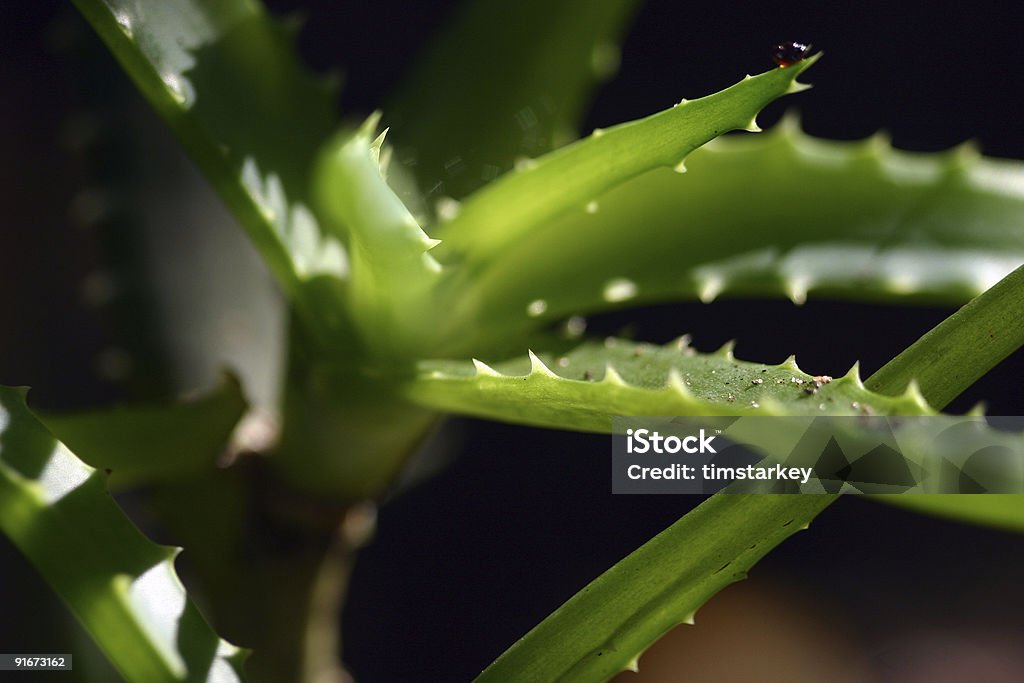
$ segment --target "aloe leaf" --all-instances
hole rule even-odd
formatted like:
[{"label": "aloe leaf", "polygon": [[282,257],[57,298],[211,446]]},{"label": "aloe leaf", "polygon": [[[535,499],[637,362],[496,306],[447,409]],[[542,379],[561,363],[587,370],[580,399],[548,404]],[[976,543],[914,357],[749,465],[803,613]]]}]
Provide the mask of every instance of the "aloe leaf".
[{"label": "aloe leaf", "polygon": [[336,127],[333,88],[305,71],[293,49],[289,29],[272,21],[255,0],[73,0],[159,114],[165,119],[240,221],[285,291],[293,298],[313,330],[343,326],[339,316],[323,313],[337,308],[338,286],[326,287],[310,282],[321,276],[333,280],[345,277],[345,253],[337,240],[322,229],[309,206],[309,172],[318,149]]},{"label": "aloe leaf", "polygon": [[588,137],[524,164],[473,195],[445,227],[438,258],[460,262],[469,273],[486,268],[512,246],[552,227],[551,222],[565,212],[584,209],[600,194],[644,172],[661,167],[684,170],[683,162],[692,151],[729,130],[759,130],[755,119],[760,110],[776,98],[808,88],[795,79],[818,59],[817,55],[786,69],[777,69],[753,77],[749,76],[723,91],[695,100],[684,100],[669,109],[635,121],[592,132]]},{"label": "aloe leaf", "polygon": [[[506,651],[480,676],[481,681],[515,680],[521,667],[531,667],[534,680],[604,680],[623,669],[637,670],[639,657],[652,642],[674,624],[692,622],[695,611],[728,582],[739,579],[766,552],[786,538],[786,530],[805,528],[816,515],[839,498],[834,495],[715,495],[591,583]],[[956,325],[941,325],[905,352],[917,356],[924,348],[939,349],[951,334],[958,337],[958,344],[936,362],[937,369],[943,366],[951,377],[934,396],[953,396],[972,384],[1008,352],[1004,344],[982,344],[977,352],[985,358],[958,372],[961,357],[992,333],[992,326],[983,324],[991,299],[1000,298],[1012,320],[1024,309],[1024,287],[1018,277],[1010,276],[1010,293],[988,290],[958,312]],[[962,513],[968,521],[997,521],[1013,525],[1021,511],[955,502],[942,510],[948,517]],[[901,355],[894,360],[895,370],[882,369],[866,382],[880,393],[896,393],[902,388]],[[942,500],[956,501],[964,496],[910,496],[937,513]],[[933,395],[934,372],[923,375],[925,383],[915,394],[915,402],[925,403],[920,391]],[[733,539],[748,539],[751,544],[722,547]],[[991,496],[1012,505],[1020,496]],[[709,569],[708,553],[716,559],[717,568]],[[918,386],[912,381],[904,394]]]},{"label": "aloe leaf", "polygon": [[869,387],[888,387],[890,391],[898,391],[915,381],[923,387],[929,400],[943,406],[955,398],[966,388],[963,377],[980,378],[1001,361],[1024,345],[1024,265],[1020,265],[981,296],[968,303],[890,361],[870,378]]},{"label": "aloe leaf", "polygon": [[861,414],[886,415],[925,415],[934,413],[913,384],[896,398],[865,390],[856,365],[844,376],[833,379],[802,372],[792,357],[778,366],[735,360],[729,345],[714,354],[697,354],[682,337],[678,343],[660,346],[610,339],[605,344],[587,343],[560,357],[529,355],[525,358],[490,366],[480,361],[421,361],[418,376],[405,385],[404,391],[411,400],[433,408],[510,422],[582,431],[609,432],[613,415],[838,415]]},{"label": "aloe leaf", "polygon": [[47,431],[24,404],[24,390],[0,387],[0,529],[13,541],[60,596],[123,675],[130,681],[243,681],[243,651],[217,637],[188,598],[174,570],[174,558],[180,549],[156,545],[148,540],[129,521],[107,493],[103,474],[84,463]]},{"label": "aloe leaf", "polygon": [[560,217],[556,225],[514,243],[466,285],[476,292],[463,315],[478,320],[481,338],[461,342],[472,353],[496,340],[576,314],[654,302],[685,299],[713,300],[720,295],[787,296],[799,305],[810,293],[864,300],[896,301],[911,300],[961,304],[994,284],[1024,260],[1024,163],[978,157],[968,145],[939,155],[894,151],[880,135],[861,142],[826,142],[803,135],[794,119],[788,119],[765,135],[721,138],[691,153],[684,176],[659,168],[596,197],[596,214],[579,207]]},{"label": "aloe leaf", "polygon": [[322,151],[315,175],[315,193],[318,206],[333,228],[344,239],[350,255],[350,282],[347,293],[353,319],[364,336],[367,349],[379,355],[406,355],[417,347],[419,330],[430,323],[421,317],[426,302],[441,274],[441,267],[428,252],[438,242],[429,238],[397,195],[385,182],[380,154],[386,131],[375,138],[378,115],[373,115],[356,133],[341,133]]},{"label": "aloe leaf", "polygon": [[[730,584],[746,577],[746,571],[771,549],[807,525],[835,497],[811,495],[774,496],[764,495],[716,495],[614,566],[542,622],[477,677],[478,683],[515,680],[579,682],[604,681],[623,670],[638,670],[638,655],[666,631],[680,623],[694,624],[696,607]],[[571,646],[565,643],[571,633]]]},{"label": "aloe leaf", "polygon": [[[884,366],[868,380],[868,386],[895,392],[912,382],[919,383],[930,400],[942,405],[952,400],[976,378],[982,376],[1004,358],[1024,346],[1024,265],[945,320]],[[1015,530],[1024,531],[1024,496],[1011,495],[987,496],[916,495],[912,496],[880,496],[876,499],[892,504],[939,516]]]},{"label": "aloe leaf", "polygon": [[386,109],[397,143],[397,159],[416,174],[422,190],[435,200],[445,197],[461,198],[510,168],[517,157],[535,157],[577,137],[577,127],[594,86],[617,67],[619,35],[638,4],[637,0],[611,0],[598,3],[576,0],[551,3],[545,0],[486,0],[464,3],[424,57],[420,59],[399,95]]},{"label": "aloe leaf", "polygon": [[62,442],[91,467],[109,472],[109,486],[119,488],[185,475],[204,467],[210,467],[225,450],[233,430],[248,408],[236,378],[226,375],[218,387],[202,396],[165,404],[121,406],[86,412],[36,415],[46,427]]}]

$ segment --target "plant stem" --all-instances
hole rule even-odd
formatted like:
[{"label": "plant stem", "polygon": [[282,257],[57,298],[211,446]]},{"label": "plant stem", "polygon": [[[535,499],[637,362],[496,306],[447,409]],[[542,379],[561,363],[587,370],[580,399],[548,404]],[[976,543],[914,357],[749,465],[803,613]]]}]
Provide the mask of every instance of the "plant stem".
[{"label": "plant stem", "polygon": [[254,651],[246,667],[255,682],[293,681],[297,683],[347,683],[350,679],[340,663],[339,617],[355,552],[372,532],[375,517],[373,505],[346,503],[316,497],[291,489],[278,478],[261,456],[247,455],[231,468],[199,475],[190,480],[167,485],[157,492],[158,511],[188,550],[183,559],[185,572],[194,575],[213,624],[229,640]]}]

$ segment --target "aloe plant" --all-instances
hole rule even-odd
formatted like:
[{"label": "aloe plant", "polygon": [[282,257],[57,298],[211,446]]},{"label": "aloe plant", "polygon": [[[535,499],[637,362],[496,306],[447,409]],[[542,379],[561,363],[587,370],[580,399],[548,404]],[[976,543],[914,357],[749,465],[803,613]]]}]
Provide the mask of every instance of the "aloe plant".
[{"label": "aloe plant", "polygon": [[[313,680],[342,675],[336,624],[354,554],[372,529],[373,507],[392,493],[418,447],[446,414],[466,415],[541,427],[606,434],[615,415],[933,415],[1024,343],[1024,164],[982,157],[969,146],[938,154],[899,152],[880,135],[855,143],[808,137],[792,117],[761,135],[756,116],[772,101],[801,92],[821,55],[745,77],[715,93],[580,136],[576,131],[593,88],[607,73],[635,2],[474,2],[462,10],[392,99],[368,117],[335,110],[336,85],[309,72],[293,48],[293,31],[252,0],[73,0],[76,6],[195,160],[259,252],[287,300],[289,349],[276,438],[259,453],[241,453],[230,435],[246,411],[245,388],[232,378],[199,399],[69,414],[30,410],[18,389],[0,389],[0,527],[58,594],[119,671],[130,680],[246,680],[245,647],[253,680]],[[833,503],[837,497],[717,494],[597,578],[494,661],[480,680],[603,680],[637,665],[646,648],[675,624],[690,623],[700,606]],[[889,303],[925,300],[965,306],[865,380],[855,364],[809,395],[791,385],[814,380],[792,357],[779,364],[736,359],[731,346],[701,354],[685,336],[668,345],[587,337],[581,316],[654,303],[726,296],[786,297],[797,304],[817,295]],[[944,516],[1024,530],[1024,504],[1019,496],[905,496],[886,501]],[[107,488],[146,487],[163,524],[181,538],[193,565],[187,592],[175,574],[175,550],[148,542],[109,498]]]}]

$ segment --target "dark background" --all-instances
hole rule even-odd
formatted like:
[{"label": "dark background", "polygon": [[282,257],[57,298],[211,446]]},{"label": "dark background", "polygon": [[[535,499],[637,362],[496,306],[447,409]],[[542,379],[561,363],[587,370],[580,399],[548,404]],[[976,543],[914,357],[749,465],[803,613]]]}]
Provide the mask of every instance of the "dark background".
[{"label": "dark background", "polygon": [[[144,273],[127,273],[120,295],[99,305],[83,289],[98,264],[130,272],[133,218],[152,210],[134,176],[169,158],[162,173],[191,173],[167,135],[68,3],[46,1],[7,6],[0,27],[0,196],[0,384],[33,384],[37,401],[56,406],[79,406],[160,393],[173,385],[167,349],[145,311],[149,288]],[[447,426],[441,437],[461,444],[459,459],[440,475],[405,492],[382,507],[378,534],[357,565],[345,618],[345,660],[361,681],[466,680],[585,583],[700,501],[688,498],[610,496],[607,438],[465,421]],[[859,3],[688,3],[652,0],[642,8],[623,47],[620,73],[600,91],[584,130],[636,117],[716,90],[771,66],[766,48],[778,40],[809,40],[826,55],[805,77],[815,89],[771,106],[758,120],[765,129],[788,107],[797,108],[809,134],[854,140],[884,128],[899,148],[933,152],[973,138],[990,155],[1024,159],[1024,128],[1021,124],[1024,10],[1019,4]],[[961,680],[970,673],[986,680],[1019,680],[1024,664],[1003,642],[1020,642],[1024,632],[1024,594],[1018,581],[1024,538],[927,518],[861,500],[844,499],[753,570],[751,600],[780,601],[816,619],[817,628],[841,632],[853,668],[867,680]],[[867,375],[950,313],[952,308],[881,307],[814,300],[801,307],[774,301],[733,301],[665,306],[590,320],[591,330],[604,335],[630,325],[638,338],[661,342],[688,331],[702,351],[735,337],[738,357],[777,363],[793,352],[808,372],[841,374],[858,358]],[[380,105],[455,3],[380,1],[355,3],[272,1],[274,10],[306,9],[310,20],[300,37],[303,54],[315,70],[343,67],[347,76],[339,107],[360,116]],[[1024,413],[1024,357],[1018,351],[950,408],[956,411],[985,399],[992,414]],[[0,651],[80,651],[53,632],[51,604],[2,619]],[[3,605],[39,582],[5,543],[0,550]],[[89,187],[120,187],[121,206],[102,221],[91,220]],[[90,122],[101,129],[96,145],[77,145],[76,131]],[[133,350],[132,370],[123,373],[111,348]],[[736,657],[760,657],[755,643],[739,642]],[[919,659],[942,665],[924,679]],[[734,623],[719,635],[725,642],[738,630]],[[142,140],[146,154],[131,149]]]}]

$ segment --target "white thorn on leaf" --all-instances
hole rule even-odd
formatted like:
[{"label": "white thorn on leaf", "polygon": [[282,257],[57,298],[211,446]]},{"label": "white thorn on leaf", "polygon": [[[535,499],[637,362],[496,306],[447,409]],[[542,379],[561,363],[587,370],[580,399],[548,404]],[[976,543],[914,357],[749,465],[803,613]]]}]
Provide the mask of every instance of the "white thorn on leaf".
[{"label": "white thorn on leaf", "polygon": [[558,376],[546,366],[544,362],[530,349],[528,353],[531,365],[531,370],[530,375],[540,375],[552,378],[558,378]]},{"label": "white thorn on leaf", "polygon": [[844,378],[854,383],[857,388],[864,388],[863,382],[860,373],[859,360],[855,362],[844,376]]},{"label": "white thorn on leaf", "polygon": [[616,369],[610,364],[606,364],[604,376],[602,380],[602,383],[618,386],[628,386]]},{"label": "white thorn on leaf", "polygon": [[911,400],[916,405],[921,408],[928,408],[929,406],[927,401],[922,393],[918,382],[916,378],[910,380],[905,391],[904,392],[903,397]]},{"label": "white thorn on leaf", "polygon": [[697,296],[702,303],[712,303],[723,290],[725,286],[725,280],[718,276],[709,276],[702,281],[698,286]]},{"label": "white thorn on leaf", "polygon": [[801,277],[797,276],[792,278],[785,283],[784,287],[786,294],[795,305],[799,306],[806,303],[807,295],[810,285],[809,280],[805,277]]},{"label": "white thorn on leaf", "polygon": [[786,94],[793,94],[805,91],[811,89],[813,85],[799,82],[794,80],[787,89]]},{"label": "white thorn on leaf", "polygon": [[987,404],[983,401],[978,401],[971,409],[967,411],[966,416],[975,417],[984,417],[987,413]]},{"label": "white thorn on leaf", "polygon": [[367,139],[373,138],[382,117],[382,113],[380,110],[376,110],[369,115],[360,126],[357,134]]},{"label": "white thorn on leaf", "polygon": [[673,367],[669,371],[666,386],[675,392],[685,397],[693,396],[686,385],[678,369]]},{"label": "white thorn on leaf", "polygon": [[476,376],[501,377],[502,375],[490,366],[483,362],[473,357],[472,362],[476,372]]}]

